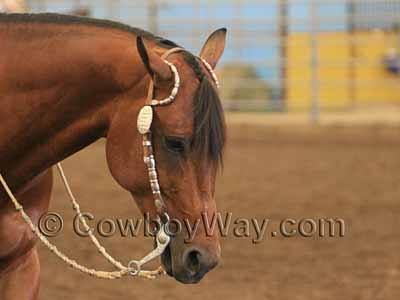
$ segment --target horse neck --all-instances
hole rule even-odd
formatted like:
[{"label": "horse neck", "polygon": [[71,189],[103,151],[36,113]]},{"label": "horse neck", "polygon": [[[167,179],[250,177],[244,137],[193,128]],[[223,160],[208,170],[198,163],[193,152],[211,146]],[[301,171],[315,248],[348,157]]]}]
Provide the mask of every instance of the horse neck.
[{"label": "horse neck", "polygon": [[[3,123],[0,129],[0,170],[13,188],[17,189],[51,166],[106,135],[111,116],[119,96],[132,88],[143,76],[143,68],[140,62],[134,62],[139,59],[133,42],[135,39],[130,35],[129,39],[122,39],[115,33],[108,38],[104,38],[104,29],[100,32],[94,29],[84,39],[74,36],[60,39],[60,34],[47,38],[44,49],[43,42],[31,40],[27,42],[11,37],[1,37],[6,34],[0,30],[0,39],[5,42],[0,52],[0,73],[5,80],[0,86],[0,119]],[[19,58],[30,56],[29,63]],[[85,27],[85,33],[91,30]],[[109,45],[115,41],[114,47]],[[128,65],[132,70],[128,72]]]}]

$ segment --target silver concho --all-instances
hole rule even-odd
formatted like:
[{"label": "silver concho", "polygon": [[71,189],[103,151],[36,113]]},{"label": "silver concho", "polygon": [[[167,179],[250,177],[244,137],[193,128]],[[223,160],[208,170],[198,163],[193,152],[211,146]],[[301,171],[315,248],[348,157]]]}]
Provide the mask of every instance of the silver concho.
[{"label": "silver concho", "polygon": [[153,110],[151,106],[147,105],[140,110],[137,121],[137,126],[139,133],[144,134],[148,133],[150,130],[153,118]]}]

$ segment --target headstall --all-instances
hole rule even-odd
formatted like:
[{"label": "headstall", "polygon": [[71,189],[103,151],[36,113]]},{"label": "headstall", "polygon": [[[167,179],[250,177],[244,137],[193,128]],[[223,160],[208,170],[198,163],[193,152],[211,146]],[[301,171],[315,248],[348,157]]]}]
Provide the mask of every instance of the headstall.
[{"label": "headstall", "polygon": [[[148,94],[144,107],[140,110],[137,121],[137,127],[139,132],[142,136],[144,156],[144,162],[147,167],[150,185],[152,192],[155,206],[157,211],[159,224],[161,225],[156,237],[157,245],[155,250],[159,256],[161,255],[170,242],[170,238],[165,230],[169,220],[169,216],[167,212],[167,207],[164,201],[161,193],[153,147],[152,144],[152,135],[151,128],[154,114],[153,107],[166,105],[172,103],[175,99],[178,93],[180,86],[180,77],[177,69],[174,64],[166,60],[171,54],[178,52],[185,51],[184,49],[177,47],[178,48],[173,48],[164,53],[161,57],[170,68],[173,74],[174,80],[174,85],[170,95],[166,99],[160,100],[154,98],[154,83],[152,78],[150,82]],[[219,83],[216,75],[213,69],[205,59],[199,57],[198,59],[202,62],[214,81],[217,87],[219,88]],[[131,261],[130,266],[135,268],[136,270],[140,270],[141,263],[136,261]]]},{"label": "headstall", "polygon": [[[148,96],[147,96],[144,107],[140,110],[137,121],[137,127],[140,134],[142,134],[143,139],[144,161],[147,168],[151,189],[153,194],[154,202],[158,215],[162,220],[165,216],[164,223],[169,219],[166,206],[161,194],[153,148],[152,145],[152,137],[151,128],[154,114],[153,107],[166,105],[172,103],[175,99],[180,87],[180,77],[177,68],[170,62],[166,60],[171,54],[178,52],[185,51],[183,48],[173,48],[162,55],[161,59],[170,67],[174,77],[174,85],[170,95],[166,99],[160,100],[154,99],[154,83],[152,78],[149,87]],[[212,68],[205,59],[199,58],[211,75],[217,87],[219,87],[219,83],[216,75]]]}]

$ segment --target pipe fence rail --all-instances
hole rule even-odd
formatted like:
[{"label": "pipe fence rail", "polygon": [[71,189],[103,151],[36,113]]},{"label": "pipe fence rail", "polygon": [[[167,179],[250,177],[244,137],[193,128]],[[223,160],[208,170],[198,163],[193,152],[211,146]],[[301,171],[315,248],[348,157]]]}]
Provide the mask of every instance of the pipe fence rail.
[{"label": "pipe fence rail", "polygon": [[229,29],[227,50],[218,68],[221,77],[223,102],[227,110],[240,111],[309,112],[311,120],[318,121],[320,114],[332,111],[346,111],[383,106],[400,108],[400,0],[211,0],[151,0],[147,1],[113,0],[77,0],[73,1],[53,0],[31,0],[26,3],[28,8],[34,12],[46,11],[67,12],[81,8],[87,8],[91,16],[116,20],[168,37],[194,52],[199,51],[208,34],[221,26]]}]

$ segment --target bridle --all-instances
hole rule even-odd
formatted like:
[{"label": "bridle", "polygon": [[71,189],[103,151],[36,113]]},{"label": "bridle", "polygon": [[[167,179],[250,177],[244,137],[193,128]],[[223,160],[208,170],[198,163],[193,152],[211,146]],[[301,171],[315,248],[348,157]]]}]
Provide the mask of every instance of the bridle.
[{"label": "bridle", "polygon": [[167,208],[161,194],[153,148],[152,145],[152,136],[151,129],[153,118],[153,107],[166,105],[173,102],[178,92],[180,85],[180,79],[178,71],[174,65],[166,60],[170,54],[182,51],[184,49],[176,47],[169,50],[160,57],[170,68],[174,78],[174,85],[170,95],[166,98],[162,100],[158,100],[154,98],[155,91],[154,86],[154,79],[151,78],[149,86],[148,93],[145,104],[138,114],[137,125],[137,129],[142,136],[142,140],[144,156],[144,162],[147,167],[151,190],[153,195],[154,203],[157,210],[157,214],[165,224],[169,218],[167,212]]},{"label": "bridle", "polygon": [[[164,53],[161,57],[170,68],[174,78],[174,85],[170,95],[166,98],[161,100],[154,99],[154,78],[151,79],[147,96],[144,107],[140,110],[137,121],[137,127],[140,134],[142,134],[142,139],[144,155],[144,162],[147,167],[150,185],[152,191],[154,203],[157,211],[158,219],[159,224],[163,224],[160,228],[156,236],[157,247],[146,258],[139,261],[132,260],[129,264],[130,267],[135,267],[136,270],[140,270],[140,267],[148,261],[162,254],[170,242],[170,237],[165,231],[165,226],[168,226],[169,218],[167,211],[167,207],[164,201],[161,193],[153,147],[152,144],[152,136],[151,127],[153,119],[153,107],[168,105],[174,101],[178,92],[180,85],[180,79],[178,71],[174,64],[166,60],[171,54],[178,52],[185,51],[184,49],[177,47],[171,49]],[[216,75],[211,67],[205,59],[199,58],[203,63],[208,71],[211,75],[217,87],[219,87],[219,83]]]},{"label": "bridle", "polygon": [[[170,95],[166,98],[162,100],[154,99],[154,79],[151,77],[148,93],[145,104],[139,113],[137,121],[137,128],[142,137],[144,160],[148,173],[149,181],[157,214],[158,230],[156,233],[156,248],[139,260],[131,260],[126,267],[110,255],[97,239],[88,225],[73,194],[60,162],[57,164],[57,168],[72,204],[72,208],[76,212],[79,219],[91,240],[98,250],[108,261],[118,269],[117,271],[100,271],[83,266],[67,256],[54,245],[48,239],[31,220],[20,203],[15,197],[1,173],[0,176],[0,181],[14,205],[16,210],[19,212],[32,231],[45,246],[58,257],[73,268],[89,275],[105,279],[117,279],[127,275],[138,276],[149,279],[153,279],[165,273],[161,267],[153,271],[142,270],[142,266],[161,255],[167,247],[170,241],[170,237],[167,233],[166,228],[169,224],[170,219],[167,211],[167,207],[164,201],[161,193],[156,164],[152,143],[152,134],[151,129],[153,118],[153,107],[167,105],[173,102],[177,95],[180,87],[180,79],[178,71],[174,64],[166,60],[171,54],[183,51],[185,49],[176,47],[171,49],[164,53],[161,57],[170,68],[174,78],[174,85]],[[208,71],[217,87],[219,87],[219,83],[217,77],[212,68],[205,59],[198,57]]]}]

